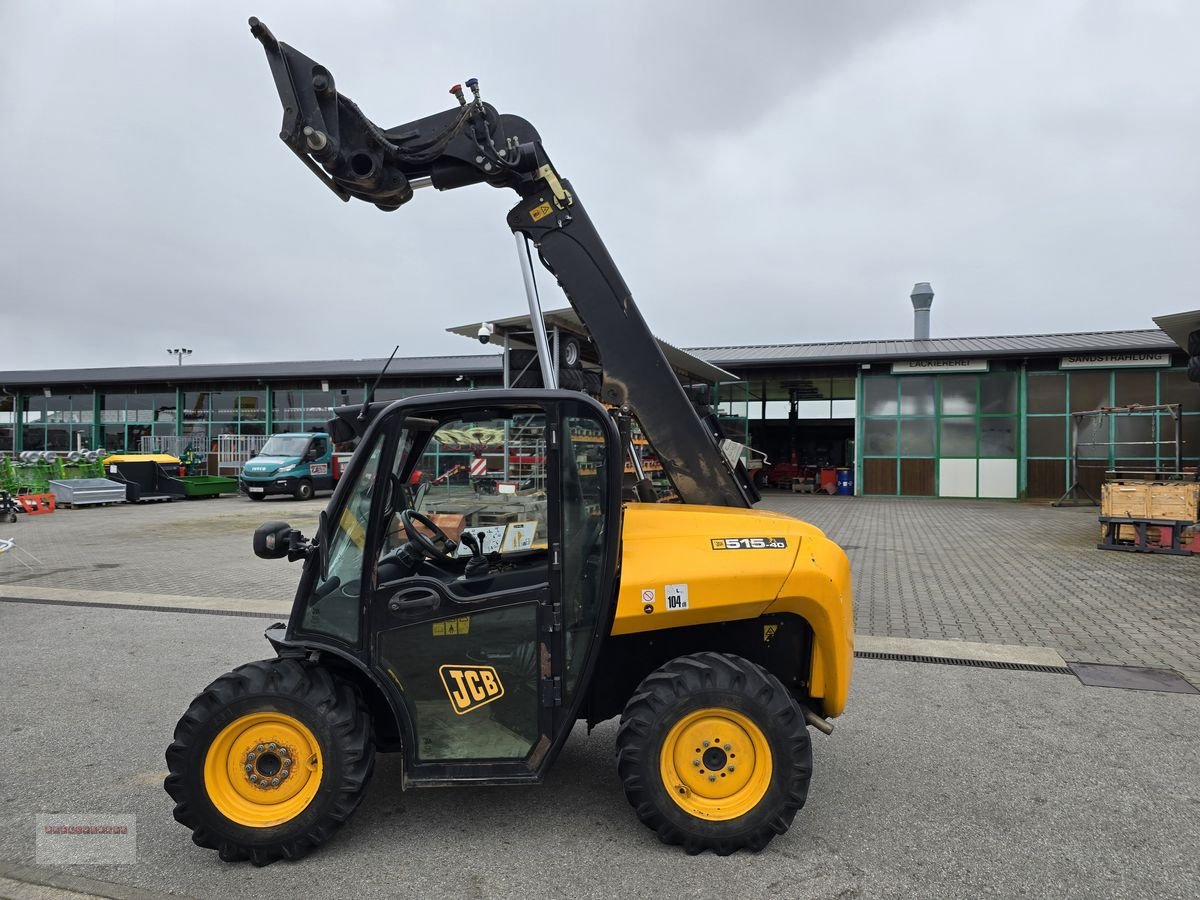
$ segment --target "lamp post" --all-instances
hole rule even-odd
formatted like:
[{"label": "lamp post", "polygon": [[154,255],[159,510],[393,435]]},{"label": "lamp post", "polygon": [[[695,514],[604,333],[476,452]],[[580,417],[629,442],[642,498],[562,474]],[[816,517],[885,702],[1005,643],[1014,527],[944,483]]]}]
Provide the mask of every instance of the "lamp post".
[{"label": "lamp post", "polygon": [[177,358],[177,363],[181,366],[184,355],[185,356],[191,355],[193,351],[191,349],[183,348],[176,348],[174,349],[167,349],[168,354],[173,355]]}]

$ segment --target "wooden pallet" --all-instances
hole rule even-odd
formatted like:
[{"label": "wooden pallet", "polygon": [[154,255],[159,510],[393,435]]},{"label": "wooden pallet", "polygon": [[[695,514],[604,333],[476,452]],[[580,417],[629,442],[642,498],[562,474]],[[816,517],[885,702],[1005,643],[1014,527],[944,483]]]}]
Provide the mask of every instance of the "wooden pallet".
[{"label": "wooden pallet", "polygon": [[[1097,549],[1173,555],[1191,555],[1192,551],[1181,546],[1181,540],[1185,529],[1190,529],[1194,523],[1192,519],[1184,520],[1117,517],[1101,516],[1100,520],[1103,529],[1101,542],[1097,544]],[[1133,536],[1132,543],[1122,537],[1123,529],[1132,529]]]}]

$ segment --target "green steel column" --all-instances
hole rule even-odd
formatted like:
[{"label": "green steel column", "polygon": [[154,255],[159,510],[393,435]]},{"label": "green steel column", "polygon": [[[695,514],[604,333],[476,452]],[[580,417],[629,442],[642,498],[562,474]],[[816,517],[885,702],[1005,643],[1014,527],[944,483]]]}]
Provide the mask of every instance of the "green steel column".
[{"label": "green steel column", "polygon": [[855,451],[854,467],[854,484],[855,496],[863,496],[863,481],[864,477],[862,444],[863,418],[863,381],[861,364],[856,371],[855,401],[856,405],[854,440]]},{"label": "green steel column", "polygon": [[14,396],[14,455],[18,454],[23,451],[23,428],[24,424],[23,405],[23,399],[24,395],[18,390]]},{"label": "green steel column", "polygon": [[91,433],[91,440],[89,444],[89,449],[99,449],[102,445],[102,435],[103,431],[101,422],[102,414],[101,390],[97,388],[92,391],[92,406],[93,410]]},{"label": "green steel column", "polygon": [[1028,463],[1027,446],[1027,405],[1026,401],[1027,387],[1027,371],[1026,366],[1023,361],[1019,372],[1018,389],[1018,444],[1017,448],[1018,470],[1018,499],[1025,499],[1027,492],[1027,467]]}]

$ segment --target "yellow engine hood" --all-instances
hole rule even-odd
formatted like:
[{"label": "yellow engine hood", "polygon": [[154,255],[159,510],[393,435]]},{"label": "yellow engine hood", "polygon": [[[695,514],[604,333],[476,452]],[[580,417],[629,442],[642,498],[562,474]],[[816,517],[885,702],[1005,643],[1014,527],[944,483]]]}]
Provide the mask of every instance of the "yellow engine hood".
[{"label": "yellow engine hood", "polygon": [[620,586],[615,623],[611,632],[616,635],[758,616],[778,595],[793,568],[798,549],[806,539],[825,539],[817,527],[778,513],[735,508],[669,504],[627,504],[624,509]]}]

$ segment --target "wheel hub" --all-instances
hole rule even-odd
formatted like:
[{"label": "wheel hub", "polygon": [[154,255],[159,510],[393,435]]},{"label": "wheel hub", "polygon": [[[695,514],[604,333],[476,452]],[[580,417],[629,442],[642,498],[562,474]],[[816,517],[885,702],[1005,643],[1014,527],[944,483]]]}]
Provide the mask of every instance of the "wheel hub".
[{"label": "wheel hub", "polygon": [[246,754],[244,768],[247,781],[264,790],[278,788],[291,776],[294,756],[293,750],[278,740],[258,744]]},{"label": "wheel hub", "polygon": [[704,767],[710,771],[719,772],[725,768],[728,758],[727,753],[719,747],[713,746],[706,750],[701,757]]}]

